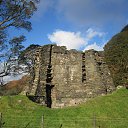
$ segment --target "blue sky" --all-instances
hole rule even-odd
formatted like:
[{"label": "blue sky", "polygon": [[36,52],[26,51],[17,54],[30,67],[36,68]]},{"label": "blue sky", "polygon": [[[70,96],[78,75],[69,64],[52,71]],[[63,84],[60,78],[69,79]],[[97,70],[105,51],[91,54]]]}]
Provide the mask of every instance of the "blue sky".
[{"label": "blue sky", "polygon": [[33,29],[29,32],[25,31],[26,30],[22,31],[13,30],[16,35],[20,34],[24,34],[25,35],[27,40],[23,43],[26,47],[30,45],[31,44],[36,44],[43,45],[51,43],[55,43],[58,45],[65,45],[69,49],[87,50],[88,49],[102,50],[107,41],[111,39],[112,36],[121,31],[122,28],[127,24],[128,24],[128,0],[96,0],[98,1],[92,0],[40,0],[40,4],[38,4],[38,9],[35,13],[31,19]]}]

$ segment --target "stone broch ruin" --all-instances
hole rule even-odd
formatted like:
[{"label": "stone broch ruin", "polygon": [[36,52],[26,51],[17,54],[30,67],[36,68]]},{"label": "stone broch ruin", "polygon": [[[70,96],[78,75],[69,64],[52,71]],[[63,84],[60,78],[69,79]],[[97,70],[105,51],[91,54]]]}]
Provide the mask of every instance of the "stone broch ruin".
[{"label": "stone broch ruin", "polygon": [[104,61],[104,55],[102,51],[99,52],[94,50],[89,50],[84,52],[75,50],[67,50],[65,46],[50,45],[46,45],[36,49],[35,54],[35,60],[33,82],[31,86],[26,92],[30,95],[28,96],[37,102],[38,102],[49,107],[56,108],[68,106],[72,106],[85,102],[89,99],[95,97],[99,95],[103,95],[111,92],[115,89],[111,75],[109,70],[108,67]]}]

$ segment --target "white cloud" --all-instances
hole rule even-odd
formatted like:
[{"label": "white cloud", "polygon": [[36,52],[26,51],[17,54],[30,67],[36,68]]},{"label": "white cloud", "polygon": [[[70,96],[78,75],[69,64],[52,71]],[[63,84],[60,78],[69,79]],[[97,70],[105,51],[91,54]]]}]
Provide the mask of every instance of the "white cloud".
[{"label": "white cloud", "polygon": [[95,42],[93,44],[87,45],[83,51],[93,49],[97,51],[102,51],[103,50],[103,46],[104,45],[100,46]]},{"label": "white cloud", "polygon": [[82,37],[80,32],[75,32],[77,33],[73,32],[58,30],[57,30],[50,35],[48,35],[48,39],[53,43],[55,43],[60,46],[66,46],[68,50],[69,49],[79,49],[81,46],[86,45],[86,42],[84,38]]},{"label": "white cloud", "polygon": [[91,28],[89,28],[86,32],[86,40],[89,41],[93,38],[93,37],[98,36],[101,38],[106,34],[104,32],[100,32],[95,30]]},{"label": "white cloud", "polygon": [[89,28],[86,32],[84,36],[85,37],[81,36],[84,35],[80,33],[82,32],[74,32],[59,30],[57,30],[51,34],[48,35],[48,39],[53,43],[55,43],[59,46],[66,46],[68,50],[69,49],[73,49],[84,50],[82,49],[87,50],[92,49],[99,50],[103,50],[104,42],[105,41],[103,41],[103,45],[101,45],[101,46],[95,43],[92,43],[94,38],[96,37],[100,40],[103,40],[103,39],[105,35],[105,33],[103,32],[97,31],[91,28]]},{"label": "white cloud", "polygon": [[89,28],[86,32],[86,42],[90,43],[89,42],[95,37],[97,37],[101,38],[105,36],[105,33],[103,32],[97,31],[92,28]]}]

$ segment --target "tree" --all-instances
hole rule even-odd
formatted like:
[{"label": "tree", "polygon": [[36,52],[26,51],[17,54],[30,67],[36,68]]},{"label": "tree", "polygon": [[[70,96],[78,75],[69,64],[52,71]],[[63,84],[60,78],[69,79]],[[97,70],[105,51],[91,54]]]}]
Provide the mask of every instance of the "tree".
[{"label": "tree", "polygon": [[21,52],[20,56],[19,57],[19,62],[25,65],[26,65],[26,69],[29,73],[30,79],[29,83],[31,84],[29,85],[32,85],[34,78],[35,74],[34,73],[35,57],[35,53],[36,49],[37,49],[41,46],[40,45],[32,44],[31,45]]},{"label": "tree", "polygon": [[20,37],[15,37],[9,41],[9,51],[8,49],[6,54],[5,52],[6,55],[4,55],[4,62],[2,64],[2,68],[0,74],[0,83],[2,86],[3,82],[3,77],[9,75],[15,75],[19,74],[22,69],[22,67],[23,66],[19,65],[19,56],[21,52],[24,47],[22,44],[23,41],[25,41],[25,36],[18,36]]},{"label": "tree", "polygon": [[28,20],[32,17],[33,13],[37,10],[36,4],[40,1],[38,0],[0,0],[0,61],[2,62],[4,69],[0,71],[0,78],[1,78],[6,75],[8,75],[9,72],[12,67],[10,64],[14,61],[14,58],[18,58],[18,57],[20,53],[23,48],[22,41],[26,40],[24,36],[15,37],[9,41],[8,34],[8,28],[12,27],[20,29],[21,28],[25,29],[25,30],[29,31],[32,29],[31,22]]},{"label": "tree", "polygon": [[4,49],[6,45],[5,44],[7,40],[6,41],[7,35],[7,29],[10,27],[18,28],[22,28],[27,30],[30,31],[32,29],[31,24],[31,22],[27,20],[29,20],[30,19],[34,12],[35,11],[37,10],[36,6],[36,3],[40,2],[38,1],[40,0],[5,0],[7,1],[3,0],[0,0],[0,50],[3,50]]},{"label": "tree", "polygon": [[23,36],[15,37],[11,40],[10,41],[9,43],[11,47],[10,48],[11,54],[12,52],[12,57],[17,57],[21,54],[20,53],[24,47],[22,44],[23,41],[25,41],[25,36],[21,35]]},{"label": "tree", "polygon": [[15,74],[19,73],[19,70],[22,69],[22,68],[19,63],[19,55],[20,55],[22,50],[24,47],[22,44],[23,41],[25,41],[25,36],[21,36],[17,37],[14,37],[11,41],[10,39],[9,45],[10,43],[10,52],[8,60],[9,60],[9,64],[10,68],[9,66],[10,71],[14,72],[12,73]]},{"label": "tree", "polygon": [[30,19],[33,14],[33,12],[37,10],[35,3],[39,2],[37,1],[39,0],[8,0],[4,1],[6,0],[1,0],[0,5],[0,30],[3,30],[11,26],[18,28],[23,28],[28,30],[29,32],[32,28],[31,27],[31,22],[28,21],[28,19]]}]

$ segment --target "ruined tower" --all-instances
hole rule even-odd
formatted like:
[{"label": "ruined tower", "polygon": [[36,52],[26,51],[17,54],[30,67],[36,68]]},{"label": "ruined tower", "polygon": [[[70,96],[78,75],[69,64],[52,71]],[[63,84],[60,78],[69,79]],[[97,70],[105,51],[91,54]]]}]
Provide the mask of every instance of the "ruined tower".
[{"label": "ruined tower", "polygon": [[29,91],[29,95],[34,97],[35,101],[40,103],[49,107],[56,108],[67,106],[72,106],[85,102],[90,98],[91,98],[95,97],[99,95],[103,95],[112,92],[115,88],[108,67],[104,61],[104,56],[103,52],[99,52],[94,50],[89,50],[84,52],[75,50],[67,50],[66,47],[62,46],[52,45],[44,45],[46,46],[39,47],[35,53],[35,59],[36,59],[34,67],[34,78],[32,86],[31,84],[31,88]]}]

